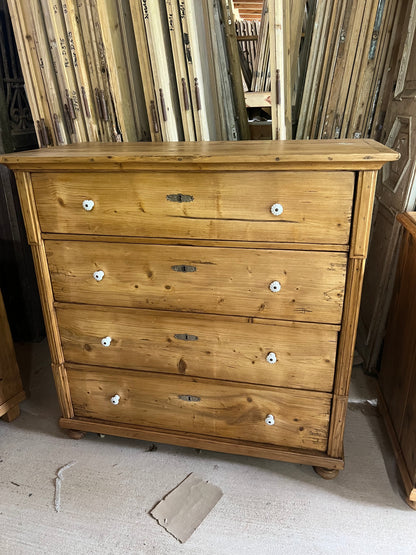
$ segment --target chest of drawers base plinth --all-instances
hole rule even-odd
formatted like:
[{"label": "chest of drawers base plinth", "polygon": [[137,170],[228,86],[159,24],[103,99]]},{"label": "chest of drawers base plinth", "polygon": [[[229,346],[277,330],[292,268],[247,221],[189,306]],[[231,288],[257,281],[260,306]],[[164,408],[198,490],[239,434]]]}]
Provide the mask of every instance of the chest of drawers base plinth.
[{"label": "chest of drawers base plinth", "polygon": [[77,438],[87,431],[311,465],[325,478],[332,478],[343,466],[343,435],[362,283],[377,172],[385,162],[398,158],[395,152],[370,140],[346,141],[255,141],[222,143],[104,144],[75,145],[4,156],[0,161],[15,170],[29,243],[32,247],[52,359],[52,367],[62,412],[60,425]]}]

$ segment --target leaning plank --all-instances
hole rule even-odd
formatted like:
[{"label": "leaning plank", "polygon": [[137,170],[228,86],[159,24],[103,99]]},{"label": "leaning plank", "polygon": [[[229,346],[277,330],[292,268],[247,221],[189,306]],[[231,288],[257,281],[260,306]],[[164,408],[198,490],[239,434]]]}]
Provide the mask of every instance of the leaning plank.
[{"label": "leaning plank", "polygon": [[162,140],[161,125],[157,108],[157,104],[155,88],[145,27],[141,3],[141,0],[130,0],[130,8],[135,39],[136,49],[138,57],[147,114],[150,127],[150,132],[152,141],[158,142]]},{"label": "leaning plank", "polygon": [[368,0],[364,12],[360,32],[357,38],[357,44],[354,63],[351,69],[350,89],[346,101],[344,108],[344,112],[340,135],[340,138],[346,138],[349,134],[351,116],[359,96],[360,91],[368,96],[369,92],[365,84],[365,75],[368,57],[370,51],[373,35],[379,0]]},{"label": "leaning plank", "polygon": [[346,4],[344,0],[334,0],[331,11],[324,56],[322,63],[321,73],[319,79],[319,87],[316,94],[315,106],[310,131],[310,138],[319,138],[321,131],[320,127],[323,116],[326,112],[326,108],[329,100],[329,94],[326,94],[332,83],[336,61],[344,9]]},{"label": "leaning plank", "polygon": [[149,122],[147,117],[144,93],[136,47],[135,37],[129,4],[129,0],[117,0],[117,4],[123,48],[125,57],[124,62],[126,64],[128,81],[130,89],[131,102],[135,120],[137,137],[139,141],[150,140]]},{"label": "leaning plank", "polygon": [[42,11],[39,0],[29,0],[29,9],[22,11],[32,30],[38,64],[40,69],[52,120],[56,144],[63,145],[71,142],[71,137],[70,132],[67,126],[61,95],[59,93],[58,81],[52,57]]},{"label": "leaning plank", "polygon": [[168,141],[177,141],[183,139],[183,133],[180,112],[178,93],[175,80],[171,48],[169,40],[165,5],[161,5],[163,0],[156,0],[152,3],[142,0],[142,9],[153,77],[155,87],[156,99],[163,140]]},{"label": "leaning plank", "polygon": [[362,136],[371,136],[372,125],[374,120],[374,114],[380,97],[382,77],[386,69],[386,65],[390,42],[393,37],[395,15],[397,11],[398,0],[392,0],[384,6],[379,37],[375,40],[377,44],[375,54],[376,57],[370,90],[372,92],[367,99],[367,103],[363,117],[363,123],[361,129]]},{"label": "leaning plank", "polygon": [[52,128],[52,120],[50,115],[46,97],[46,93],[43,86],[39,65],[37,61],[32,32],[28,29],[21,10],[21,4],[16,0],[10,0],[8,5],[21,67],[24,79],[26,92],[30,108],[35,125],[36,133],[39,146],[44,147],[48,145],[53,137]]},{"label": "leaning plank", "polygon": [[341,128],[348,96],[351,92],[350,88],[350,84],[353,72],[359,38],[365,10],[367,3],[360,0],[348,0],[344,18],[340,42],[327,110],[325,122],[325,128],[323,132],[323,138],[339,138],[341,135]]},{"label": "leaning plank", "polygon": [[192,107],[192,103],[189,80],[185,58],[185,52],[183,47],[179,8],[177,0],[165,0],[169,28],[169,32],[175,69],[175,74],[179,98],[180,107],[185,141],[196,141],[195,128]]},{"label": "leaning plank", "polygon": [[269,2],[270,12],[270,33],[269,37],[270,43],[270,64],[271,86],[271,95],[272,103],[271,107],[272,119],[272,138],[282,140],[288,138],[288,130],[286,116],[286,80],[288,75],[286,59],[284,29],[284,6],[285,0],[272,0]]},{"label": "leaning plank", "polygon": [[99,125],[98,118],[94,101],[93,91],[88,72],[88,68],[85,57],[85,51],[82,33],[80,26],[80,18],[76,0],[61,0],[62,9],[65,22],[67,40],[80,96],[80,103],[85,123],[89,141],[99,141],[102,137],[102,130]]},{"label": "leaning plank", "polygon": [[83,142],[87,141],[87,134],[81,108],[80,98],[73,70],[72,61],[64,24],[61,6],[54,0],[40,0],[42,8],[43,16],[49,42],[50,50],[56,72],[58,88],[64,109],[64,114],[72,142]]},{"label": "leaning plank", "polygon": [[206,51],[208,42],[207,37],[207,29],[204,28],[203,21],[204,21],[202,4],[188,0],[180,0],[180,7],[182,18],[182,24],[183,34],[188,36],[183,38],[188,42],[187,54],[188,68],[192,73],[193,81],[193,104],[199,117],[201,140],[218,140],[220,136],[218,108],[218,100],[216,88],[212,78],[212,69],[209,64],[210,60],[207,58]]},{"label": "leaning plank", "polygon": [[312,94],[312,90],[316,90],[316,82],[319,75],[319,64],[322,59],[323,52],[325,20],[329,4],[323,0],[317,0],[310,54],[309,55],[307,70],[298,122],[296,138],[299,139],[308,138],[309,129],[307,124],[311,122],[311,116],[315,99]]},{"label": "leaning plank", "polygon": [[225,35],[225,39],[226,51],[228,55],[228,65],[227,70],[231,81],[232,99],[235,109],[235,114],[238,124],[238,138],[245,140],[250,138],[250,132],[248,124],[247,110],[245,106],[244,93],[240,67],[235,22],[231,0],[220,0],[214,3],[220,11],[220,17],[222,17],[223,31]]},{"label": "leaning plank", "polygon": [[102,47],[102,54],[108,72],[108,76],[116,113],[117,119],[122,141],[136,141],[140,138],[140,124],[136,129],[136,121],[131,94],[123,45],[121,34],[121,25],[119,16],[117,3],[113,0],[99,0],[96,5],[99,25],[103,42]]}]

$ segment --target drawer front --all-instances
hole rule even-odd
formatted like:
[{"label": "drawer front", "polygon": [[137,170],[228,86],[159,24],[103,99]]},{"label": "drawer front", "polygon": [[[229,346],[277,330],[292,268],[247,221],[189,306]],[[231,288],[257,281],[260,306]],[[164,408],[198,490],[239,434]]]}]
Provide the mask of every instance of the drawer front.
[{"label": "drawer front", "polygon": [[80,305],[60,305],[56,309],[65,359],[72,362],[92,365],[152,371],[217,379],[332,392],[337,339],[337,332],[332,326],[275,322],[269,325],[249,322],[229,317],[200,317],[170,312],[94,307],[84,307]]},{"label": "drawer front", "polygon": [[[68,378],[75,416],[174,431],[191,432],[204,435],[237,439],[284,446],[325,451],[327,447],[327,441],[331,396],[323,393],[255,386],[244,387],[238,384],[177,376],[101,368],[68,366]],[[266,419],[271,414],[272,425],[267,424]]]},{"label": "drawer front", "polygon": [[49,263],[55,299],[62,302],[161,309],[220,314],[251,316],[339,324],[341,317],[347,256],[343,253],[192,247],[72,241],[46,241],[45,245]]},{"label": "drawer front", "polygon": [[[107,235],[215,239],[228,239],[252,241],[321,243],[343,245],[348,244],[354,184],[354,172],[222,172],[198,173],[194,172],[72,173],[32,174],[33,187],[42,231],[46,232]],[[94,201],[86,204],[83,208],[83,201]]]}]

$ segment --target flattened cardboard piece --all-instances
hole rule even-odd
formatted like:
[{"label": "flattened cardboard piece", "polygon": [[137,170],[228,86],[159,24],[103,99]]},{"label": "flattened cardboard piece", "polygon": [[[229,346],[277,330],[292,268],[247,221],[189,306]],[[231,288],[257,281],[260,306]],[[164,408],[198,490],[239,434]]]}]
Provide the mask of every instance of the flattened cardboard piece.
[{"label": "flattened cardboard piece", "polygon": [[191,473],[184,480],[149,512],[158,522],[163,527],[171,534],[182,543],[186,541],[209,513],[219,500],[223,494],[220,488],[205,481]]}]

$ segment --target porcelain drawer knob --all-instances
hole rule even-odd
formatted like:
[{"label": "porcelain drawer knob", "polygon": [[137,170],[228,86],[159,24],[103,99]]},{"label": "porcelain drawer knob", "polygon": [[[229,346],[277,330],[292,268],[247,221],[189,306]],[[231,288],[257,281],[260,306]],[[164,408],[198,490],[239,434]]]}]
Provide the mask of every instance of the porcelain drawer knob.
[{"label": "porcelain drawer knob", "polygon": [[275,353],[273,352],[269,352],[266,358],[266,359],[268,363],[273,364],[277,362],[277,357]]},{"label": "porcelain drawer knob", "polygon": [[282,214],[283,212],[283,208],[281,204],[277,203],[276,203],[272,205],[270,209],[271,213],[275,216],[278,216]]},{"label": "porcelain drawer knob", "polygon": [[104,276],[104,272],[101,270],[100,270],[93,273],[93,276],[96,281],[100,281],[102,280]]},{"label": "porcelain drawer knob", "polygon": [[93,200],[84,200],[82,204],[83,208],[87,211],[91,211],[94,207],[94,203],[95,204]]},{"label": "porcelain drawer knob", "polygon": [[105,347],[109,347],[111,343],[112,339],[110,336],[107,336],[101,339],[101,344]]},{"label": "porcelain drawer knob", "polygon": [[120,400],[120,396],[117,394],[115,394],[115,395],[111,397],[111,403],[114,405],[118,405]]},{"label": "porcelain drawer knob", "polygon": [[265,419],[265,423],[270,426],[275,424],[275,420],[273,415],[269,414],[270,415],[267,415]]},{"label": "porcelain drawer knob", "polygon": [[275,292],[273,293],[278,292],[281,290],[281,286],[280,282],[276,280],[276,281],[271,282],[269,286],[270,291]]}]

